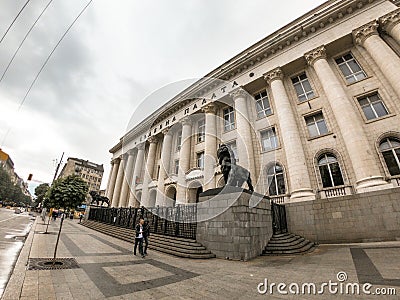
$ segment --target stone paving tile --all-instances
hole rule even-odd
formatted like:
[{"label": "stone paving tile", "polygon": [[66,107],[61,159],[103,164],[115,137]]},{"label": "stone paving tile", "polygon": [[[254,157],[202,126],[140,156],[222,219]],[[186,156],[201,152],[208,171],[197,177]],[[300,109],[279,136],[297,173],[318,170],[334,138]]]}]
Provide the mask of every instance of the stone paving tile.
[{"label": "stone paving tile", "polygon": [[[358,282],[363,273],[363,267],[360,262],[373,265],[376,271],[371,276],[378,283],[372,287],[388,288],[388,285],[379,285],[384,280],[397,280],[400,276],[400,242],[338,245],[321,245],[317,250],[310,254],[299,256],[273,257],[259,257],[249,262],[241,262],[218,259],[202,260],[194,260],[179,258],[151,250],[146,260],[132,255],[132,244],[94,231],[79,225],[75,221],[64,221],[57,257],[74,257],[81,267],[77,269],[45,270],[26,270],[27,254],[25,261],[17,260],[22,266],[16,266],[10,285],[15,289],[20,284],[19,293],[15,292],[16,297],[9,297],[4,299],[154,299],[304,299],[380,299],[373,295],[331,295],[326,293],[322,295],[281,295],[275,290],[273,294],[260,295],[257,291],[257,286],[267,278],[269,282],[280,283],[299,283],[312,282],[319,285],[330,280],[337,281],[336,274],[343,271],[347,274],[347,282]],[[37,233],[45,230],[45,226],[39,223],[35,224],[35,233],[30,236],[30,244],[23,247],[30,247],[30,252],[23,249],[31,258],[52,257],[59,224],[58,221],[49,225],[49,235]],[[107,286],[112,287],[120,292],[107,290]],[[399,295],[400,286],[395,286]],[[398,299],[386,295],[387,299]]]}]

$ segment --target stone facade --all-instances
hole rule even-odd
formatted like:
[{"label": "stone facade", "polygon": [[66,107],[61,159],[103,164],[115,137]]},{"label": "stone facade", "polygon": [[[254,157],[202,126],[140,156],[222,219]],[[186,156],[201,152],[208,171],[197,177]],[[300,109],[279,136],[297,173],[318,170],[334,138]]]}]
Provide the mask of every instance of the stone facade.
[{"label": "stone facade", "polygon": [[218,257],[223,258],[237,260],[248,260],[261,255],[273,233],[272,228],[272,220],[270,202],[267,198],[259,194],[250,192],[239,188],[228,187],[223,189],[212,189],[200,195],[200,202],[197,209],[198,214],[197,221],[201,220],[197,225],[196,240]]},{"label": "stone facade", "polygon": [[356,195],[351,195],[326,199],[285,204],[286,210],[288,228],[290,232],[301,235],[315,242],[322,243],[357,242],[394,240],[400,240],[400,190],[397,188],[381,191],[368,192]]},{"label": "stone facade", "polygon": [[[400,142],[400,57],[400,40],[399,9],[391,0],[359,0],[355,1],[328,1],[247,49],[216,69],[169,101],[141,123],[130,130],[110,151],[114,155],[106,193],[114,207],[169,205],[197,202],[201,191],[221,186],[221,174],[216,162],[216,144],[226,143],[235,148],[239,164],[250,170],[256,192],[273,197],[279,202],[290,203],[390,189],[400,185],[400,154],[394,154]],[[391,154],[382,152],[389,139],[391,144]]]},{"label": "stone facade", "polygon": [[[59,175],[59,178],[65,177],[71,175],[77,175],[81,177],[88,185],[89,191],[94,191],[99,193],[103,174],[104,170],[103,165],[96,164],[86,160],[75,158],[69,157],[67,161]],[[86,200],[92,200],[89,196]]]}]

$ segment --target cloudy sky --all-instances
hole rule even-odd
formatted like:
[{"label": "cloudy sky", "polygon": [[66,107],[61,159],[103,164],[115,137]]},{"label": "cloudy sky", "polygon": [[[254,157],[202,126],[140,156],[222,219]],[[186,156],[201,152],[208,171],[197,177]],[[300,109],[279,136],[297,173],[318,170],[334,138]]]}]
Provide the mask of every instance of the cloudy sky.
[{"label": "cloudy sky", "polygon": [[[65,151],[66,157],[76,157],[103,164],[105,168],[102,187],[106,186],[109,172],[111,155],[108,151],[122,136],[135,109],[148,95],[166,85],[177,81],[203,76],[254,43],[325,1],[319,0],[157,0],[148,1],[128,0],[93,0],[57,48],[21,106],[22,101],[37,73],[60,38],[89,0],[53,0],[22,46],[0,84],[0,147],[12,157],[17,174],[26,179],[30,172],[36,181],[51,182],[55,167],[54,161]],[[0,78],[19,44],[49,0],[31,0],[0,44]],[[1,37],[27,0],[0,0],[0,33]]]}]

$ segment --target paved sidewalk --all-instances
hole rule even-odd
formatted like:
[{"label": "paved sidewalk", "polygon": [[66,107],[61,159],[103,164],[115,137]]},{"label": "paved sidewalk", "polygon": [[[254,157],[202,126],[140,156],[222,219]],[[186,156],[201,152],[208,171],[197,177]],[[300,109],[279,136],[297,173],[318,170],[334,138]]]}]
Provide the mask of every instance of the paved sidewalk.
[{"label": "paved sidewalk", "polygon": [[[304,299],[398,299],[400,292],[400,242],[375,243],[343,245],[322,245],[313,253],[300,256],[272,257],[260,257],[248,262],[232,261],[220,259],[196,260],[179,258],[153,251],[144,259],[132,255],[132,244],[110,237],[79,225],[77,220],[65,220],[59,245],[57,257],[75,258],[80,267],[72,269],[50,270],[27,270],[28,259],[52,257],[60,220],[51,224],[47,235],[39,233],[46,229],[41,220],[37,219],[27,239],[2,299],[120,299],[287,299],[299,298]],[[268,285],[272,283],[296,283],[301,290],[302,283],[314,283],[318,291],[323,283],[334,282],[340,287],[340,282],[347,277],[342,284],[370,282],[373,286],[368,290],[373,294],[380,288],[387,292],[389,287],[395,288],[397,296],[356,295],[345,295],[338,290],[335,295],[331,294],[326,285],[323,294],[283,295],[278,292],[275,285],[272,295],[269,289],[266,294],[259,294],[257,290],[258,285],[268,279]],[[264,289],[265,285],[260,285],[260,290]],[[295,285],[290,286],[295,292]],[[288,286],[283,290],[289,292]]]}]

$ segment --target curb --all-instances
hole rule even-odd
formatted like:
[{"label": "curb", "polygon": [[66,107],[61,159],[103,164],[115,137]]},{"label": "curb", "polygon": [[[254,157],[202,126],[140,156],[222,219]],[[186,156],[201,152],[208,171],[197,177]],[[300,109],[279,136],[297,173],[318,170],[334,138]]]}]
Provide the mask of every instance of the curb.
[{"label": "curb", "polygon": [[28,261],[29,256],[33,241],[34,234],[35,230],[39,217],[36,217],[35,221],[32,225],[27,238],[24,243],[17,260],[11,275],[4,292],[0,300],[12,300],[19,299],[21,295],[23,285],[25,278],[26,268]]}]

